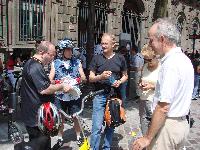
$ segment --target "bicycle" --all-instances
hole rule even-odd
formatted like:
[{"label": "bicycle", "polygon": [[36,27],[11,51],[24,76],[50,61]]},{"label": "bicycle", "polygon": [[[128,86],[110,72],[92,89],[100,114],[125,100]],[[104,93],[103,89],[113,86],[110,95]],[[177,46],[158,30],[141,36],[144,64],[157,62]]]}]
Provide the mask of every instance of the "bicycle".
[{"label": "bicycle", "polygon": [[9,91],[9,87],[5,81],[5,79],[2,79],[0,83],[1,85],[0,91],[2,95],[1,99],[0,108],[0,114],[1,114],[8,117],[8,139],[12,141],[15,144],[19,143],[23,141],[23,136],[19,126],[15,120],[14,119],[14,115],[16,111],[17,107],[17,103],[16,94],[15,92],[11,92]]},{"label": "bicycle", "polygon": [[84,130],[87,126],[87,129],[90,133],[90,130],[86,123],[85,122],[80,116],[80,115],[83,111],[84,107],[84,103],[87,102],[88,99],[92,99],[95,96],[104,92],[105,92],[104,88],[103,90],[95,91],[96,92],[91,92],[87,95],[82,98],[81,107],[80,111],[77,112],[72,115],[69,115],[65,113],[62,109],[59,109],[59,112],[66,118],[64,119],[72,120],[72,118],[76,117],[78,121],[79,125],[81,129],[81,132],[83,136],[83,140],[79,147],[79,150],[90,150],[90,146],[88,138],[85,134]]}]

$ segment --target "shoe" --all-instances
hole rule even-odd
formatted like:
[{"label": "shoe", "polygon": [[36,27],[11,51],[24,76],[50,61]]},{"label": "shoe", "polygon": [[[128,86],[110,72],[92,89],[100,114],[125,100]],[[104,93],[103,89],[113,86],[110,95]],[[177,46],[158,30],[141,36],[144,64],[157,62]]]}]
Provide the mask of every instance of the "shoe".
[{"label": "shoe", "polygon": [[51,150],[59,150],[63,145],[64,144],[63,139],[58,139],[56,144],[53,146]]},{"label": "shoe", "polygon": [[77,138],[76,142],[79,147],[80,147],[83,142],[83,139],[81,137],[77,137]]},{"label": "shoe", "polygon": [[197,98],[192,98],[192,100],[197,100]]}]

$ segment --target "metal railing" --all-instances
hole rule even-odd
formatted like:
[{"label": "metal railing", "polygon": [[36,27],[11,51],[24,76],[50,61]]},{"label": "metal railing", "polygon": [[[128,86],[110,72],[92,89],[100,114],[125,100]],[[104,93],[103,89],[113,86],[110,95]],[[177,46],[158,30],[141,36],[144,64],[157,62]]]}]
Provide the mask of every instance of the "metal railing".
[{"label": "metal railing", "polygon": [[122,12],[122,29],[123,33],[126,33],[131,34],[132,39],[130,40],[132,40],[132,44],[137,44],[140,39],[140,26],[141,16],[131,11],[125,11],[127,10],[123,11]]},{"label": "metal railing", "polygon": [[[94,30],[94,38],[95,36],[94,42],[94,46],[97,43],[98,39],[102,33],[106,32],[107,28],[107,12],[107,7],[106,3],[102,2],[95,2],[95,6],[94,4],[95,10],[95,15],[94,21],[95,19]],[[83,2],[79,1],[78,8],[79,6],[79,14],[78,37],[79,45],[80,47],[84,45],[82,44],[85,42],[87,42],[88,30],[89,25],[88,22],[88,17],[92,17],[90,16],[89,15],[89,9],[88,2]]]},{"label": "metal railing", "polygon": [[19,40],[22,41],[30,41],[43,38],[43,28],[45,8],[45,0],[20,0],[19,7]]}]

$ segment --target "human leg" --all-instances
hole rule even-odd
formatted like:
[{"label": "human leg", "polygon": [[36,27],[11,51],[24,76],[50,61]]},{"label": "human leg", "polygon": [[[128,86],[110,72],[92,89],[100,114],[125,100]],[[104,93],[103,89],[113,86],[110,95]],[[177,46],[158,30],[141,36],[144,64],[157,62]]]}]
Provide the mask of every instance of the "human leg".
[{"label": "human leg", "polygon": [[42,133],[39,129],[38,127],[32,127],[26,126],[26,129],[29,135],[29,141],[33,141],[38,139],[45,138],[46,139],[45,143],[42,144],[46,145],[42,147],[44,147],[44,150],[51,150],[51,140],[50,136],[47,136]]},{"label": "human leg", "polygon": [[192,99],[198,98],[197,97],[199,85],[199,75],[195,75],[194,78],[194,87],[192,97]]},{"label": "human leg", "polygon": [[101,134],[103,119],[104,121],[104,113],[106,102],[106,96],[104,95],[99,95],[95,96],[95,97],[93,101],[93,106],[92,123],[92,130],[90,144],[91,144],[91,148],[93,148],[93,150],[99,150]]},{"label": "human leg", "polygon": [[121,98],[123,102],[126,100],[127,96],[127,91],[126,93],[127,89],[127,84],[128,82],[127,81],[123,83],[120,85],[120,90]]}]

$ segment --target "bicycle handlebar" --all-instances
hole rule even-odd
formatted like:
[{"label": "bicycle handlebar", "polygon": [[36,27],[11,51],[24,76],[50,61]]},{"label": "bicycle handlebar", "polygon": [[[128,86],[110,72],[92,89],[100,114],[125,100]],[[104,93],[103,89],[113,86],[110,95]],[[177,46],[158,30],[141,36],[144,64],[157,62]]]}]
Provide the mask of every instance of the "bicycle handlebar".
[{"label": "bicycle handlebar", "polygon": [[63,114],[61,115],[63,115],[67,118],[71,118],[70,119],[81,114],[84,108],[84,104],[87,100],[88,99],[100,94],[103,94],[101,93],[105,92],[104,88],[103,90],[99,90],[94,92],[91,92],[82,99],[82,102],[80,111],[77,112],[72,115],[71,116],[67,114],[61,109],[58,111]]}]

